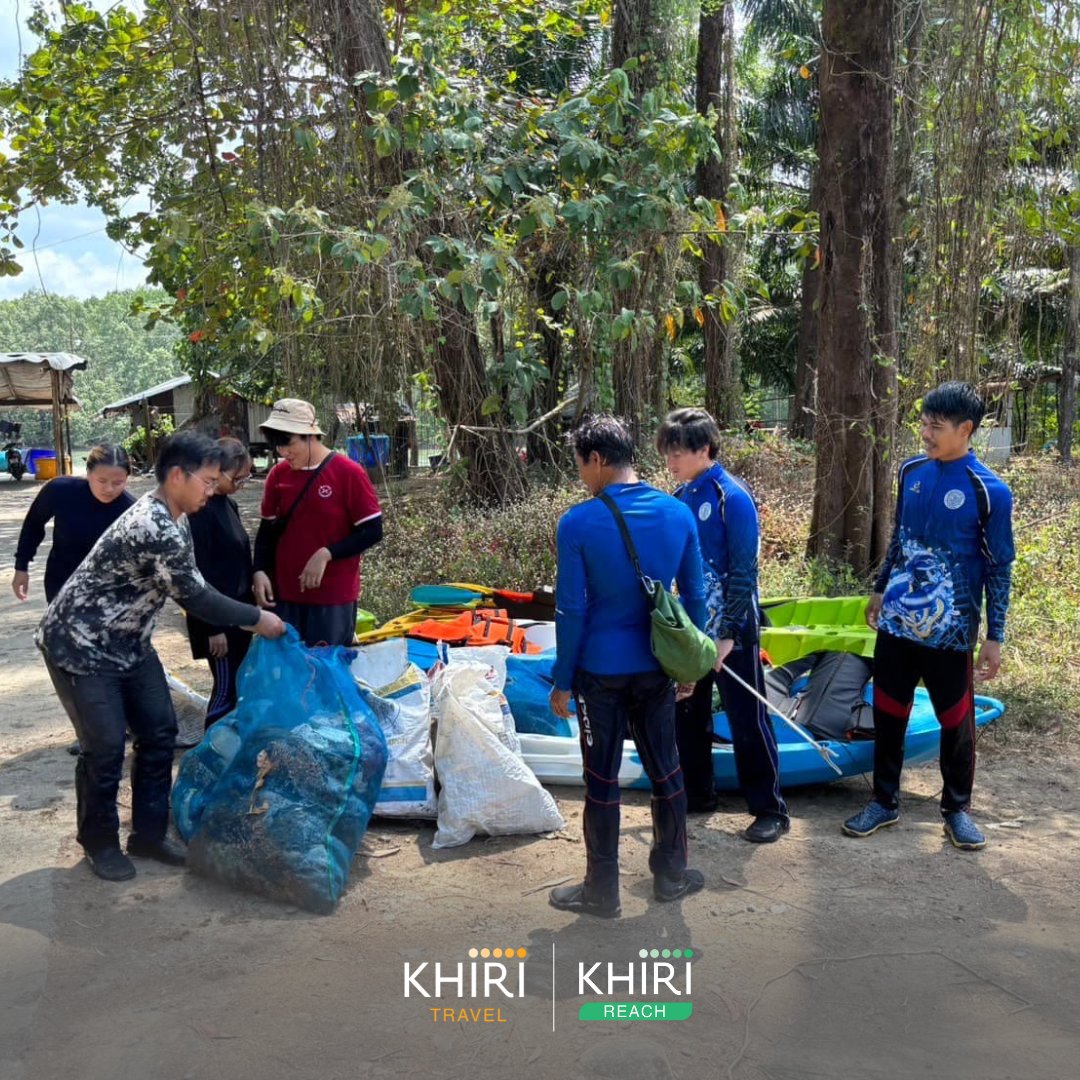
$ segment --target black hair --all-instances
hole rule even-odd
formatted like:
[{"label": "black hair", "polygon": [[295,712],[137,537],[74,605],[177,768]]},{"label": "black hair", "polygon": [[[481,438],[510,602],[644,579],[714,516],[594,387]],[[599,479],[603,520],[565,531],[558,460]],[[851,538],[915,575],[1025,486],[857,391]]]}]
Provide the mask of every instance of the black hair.
[{"label": "black hair", "polygon": [[264,426],[262,430],[266,433],[270,446],[276,449],[277,447],[287,445],[294,435],[300,439],[309,441],[313,439],[321,441],[320,437],[312,434],[305,434],[294,432],[288,432]]},{"label": "black hair", "polygon": [[634,458],[634,444],[628,428],[623,421],[609,414],[602,414],[585,418],[570,435],[570,441],[576,454],[586,462],[594,451],[598,453],[602,462],[609,467],[631,466]]},{"label": "black hair", "polygon": [[129,455],[123,447],[106,442],[102,442],[94,446],[87,455],[86,462],[86,470],[88,474],[99,466],[121,468],[130,476],[131,468]]},{"label": "black hair", "polygon": [[668,414],[658,431],[656,438],[656,446],[659,453],[664,454],[670,451],[682,450],[695,453],[708,447],[710,459],[716,460],[720,446],[720,433],[718,425],[710,413],[703,409],[688,407],[675,410]]},{"label": "black hair", "polygon": [[986,411],[985,403],[970,384],[958,381],[950,381],[940,385],[925,396],[922,403],[922,415],[934,418],[943,419],[958,425],[964,421],[972,421],[972,435],[978,429]]},{"label": "black hair", "polygon": [[155,475],[159,483],[164,483],[168,474],[172,468],[177,467],[189,474],[206,465],[220,465],[222,458],[222,451],[216,442],[208,436],[194,431],[184,431],[172,435],[162,443],[158,452],[154,467]]},{"label": "black hair", "polygon": [[220,465],[223,472],[231,473],[242,468],[251,461],[250,452],[240,440],[233,437],[222,437],[217,440],[217,445],[221,453]]}]

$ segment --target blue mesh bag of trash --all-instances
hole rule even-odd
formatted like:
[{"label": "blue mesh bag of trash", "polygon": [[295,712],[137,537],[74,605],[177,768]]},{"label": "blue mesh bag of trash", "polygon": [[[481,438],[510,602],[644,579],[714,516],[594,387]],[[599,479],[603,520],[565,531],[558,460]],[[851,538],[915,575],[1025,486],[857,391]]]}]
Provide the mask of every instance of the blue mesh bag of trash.
[{"label": "blue mesh bag of trash", "polygon": [[362,697],[348,668],[353,654],[341,647],[307,649],[291,627],[285,637],[272,641],[256,639],[238,676],[238,704],[233,713],[214,724],[198,746],[183,757],[173,795],[174,814],[179,832],[188,842],[188,866],[195,872],[224,883],[325,915],[334,911],[347,883],[349,869],[376,804],[387,761],[387,743],[373,712]]}]

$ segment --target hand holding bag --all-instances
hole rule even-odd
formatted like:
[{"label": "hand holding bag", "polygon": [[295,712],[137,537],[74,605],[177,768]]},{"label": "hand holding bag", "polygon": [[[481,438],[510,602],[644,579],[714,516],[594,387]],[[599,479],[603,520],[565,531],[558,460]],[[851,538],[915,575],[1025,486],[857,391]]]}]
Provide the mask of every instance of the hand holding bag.
[{"label": "hand holding bag", "polygon": [[639,581],[650,607],[650,643],[651,651],[665,673],[680,684],[695,683],[713,669],[717,658],[717,648],[714,640],[695,626],[680,601],[662,583],[644,574],[625,519],[615,503],[608,495],[601,493],[598,497],[604,502],[615,518]]}]

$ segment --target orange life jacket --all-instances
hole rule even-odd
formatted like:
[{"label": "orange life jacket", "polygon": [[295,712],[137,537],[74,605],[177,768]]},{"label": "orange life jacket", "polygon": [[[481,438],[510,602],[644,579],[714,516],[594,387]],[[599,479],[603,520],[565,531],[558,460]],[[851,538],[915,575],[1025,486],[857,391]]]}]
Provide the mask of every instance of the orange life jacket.
[{"label": "orange life jacket", "polygon": [[465,611],[450,620],[433,618],[417,624],[407,631],[407,636],[427,641],[444,642],[450,645],[465,645],[474,646],[499,644],[509,646],[512,653],[519,654],[523,653],[532,654],[542,652],[542,648],[527,641],[524,629],[502,609],[478,609]]}]

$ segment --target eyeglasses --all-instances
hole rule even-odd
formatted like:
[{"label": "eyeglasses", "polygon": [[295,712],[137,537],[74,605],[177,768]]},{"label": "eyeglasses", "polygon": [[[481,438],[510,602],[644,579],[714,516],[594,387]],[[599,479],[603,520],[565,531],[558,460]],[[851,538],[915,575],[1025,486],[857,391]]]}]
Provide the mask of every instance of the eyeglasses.
[{"label": "eyeglasses", "polygon": [[217,487],[218,483],[218,477],[208,478],[193,472],[188,472],[187,475],[195,478],[201,482],[206,490],[211,491]]},{"label": "eyeglasses", "polygon": [[234,487],[240,488],[249,483],[254,477],[250,474],[245,475],[240,477],[227,474],[222,474],[229,479]]}]

